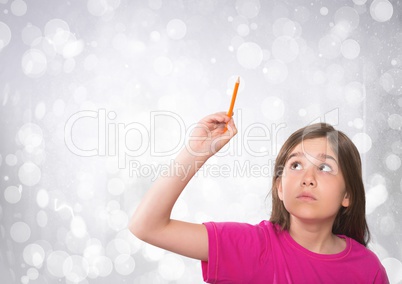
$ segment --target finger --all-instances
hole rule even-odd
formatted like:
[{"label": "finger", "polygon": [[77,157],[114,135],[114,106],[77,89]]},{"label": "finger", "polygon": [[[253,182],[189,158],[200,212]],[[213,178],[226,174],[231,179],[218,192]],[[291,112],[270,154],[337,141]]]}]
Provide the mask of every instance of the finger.
[{"label": "finger", "polygon": [[219,129],[222,129],[223,132],[225,132],[227,123],[229,122],[231,118],[224,112],[219,112],[217,113],[211,114],[203,118],[199,123],[200,127],[201,127],[208,131]]},{"label": "finger", "polygon": [[211,122],[226,123],[230,120],[230,117],[224,112],[217,112],[219,113],[212,114],[206,117],[208,120],[209,121]]},{"label": "finger", "polygon": [[230,135],[230,137],[232,137],[236,135],[238,131],[235,124],[233,119],[230,119],[228,123],[227,124],[227,128]]}]

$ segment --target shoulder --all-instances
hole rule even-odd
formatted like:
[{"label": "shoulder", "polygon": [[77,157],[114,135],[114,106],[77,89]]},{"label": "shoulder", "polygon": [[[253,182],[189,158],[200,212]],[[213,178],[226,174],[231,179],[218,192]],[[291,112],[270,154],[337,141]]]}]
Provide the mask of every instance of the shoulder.
[{"label": "shoulder", "polygon": [[272,223],[263,221],[258,224],[254,225],[248,223],[230,222],[212,222],[204,223],[207,229],[208,235],[208,261],[202,263],[204,281],[215,283],[214,281],[225,279],[229,283],[250,283],[250,280],[257,275],[264,275],[267,273],[265,264],[269,262],[271,242],[268,240],[270,232],[273,228]]},{"label": "shoulder", "polygon": [[377,277],[383,278],[384,276],[386,279],[386,271],[377,255],[371,250],[353,239],[346,237],[350,243],[350,250],[349,257],[358,265],[364,270],[367,271],[375,272]]},{"label": "shoulder", "polygon": [[365,257],[364,258],[368,261],[376,263],[380,263],[380,261],[376,254],[368,248],[361,244],[355,240],[351,238],[347,237],[345,237],[348,242],[350,242],[350,252],[353,256],[361,258]]}]

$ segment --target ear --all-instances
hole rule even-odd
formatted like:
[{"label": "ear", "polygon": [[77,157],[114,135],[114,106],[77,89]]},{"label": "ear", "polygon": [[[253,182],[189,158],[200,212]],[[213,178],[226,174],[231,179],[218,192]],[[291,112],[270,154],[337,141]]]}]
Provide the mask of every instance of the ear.
[{"label": "ear", "polygon": [[345,193],[344,197],[341,204],[343,207],[348,207],[350,205],[350,201],[348,193]]},{"label": "ear", "polygon": [[276,185],[278,196],[281,201],[283,201],[283,194],[282,181],[281,177],[277,177],[276,181]]}]

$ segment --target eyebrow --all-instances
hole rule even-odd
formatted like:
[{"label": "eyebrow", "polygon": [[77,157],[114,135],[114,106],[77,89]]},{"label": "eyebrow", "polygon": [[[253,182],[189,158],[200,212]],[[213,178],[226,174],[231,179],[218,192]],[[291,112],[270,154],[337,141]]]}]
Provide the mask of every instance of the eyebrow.
[{"label": "eyebrow", "polygon": [[[336,159],[332,156],[327,154],[321,153],[314,158],[321,160],[319,159],[324,160],[329,159],[335,161],[337,163],[338,163]],[[294,157],[298,157],[305,156],[305,154],[301,152],[297,152],[290,154],[290,155],[287,160],[289,160]]]}]

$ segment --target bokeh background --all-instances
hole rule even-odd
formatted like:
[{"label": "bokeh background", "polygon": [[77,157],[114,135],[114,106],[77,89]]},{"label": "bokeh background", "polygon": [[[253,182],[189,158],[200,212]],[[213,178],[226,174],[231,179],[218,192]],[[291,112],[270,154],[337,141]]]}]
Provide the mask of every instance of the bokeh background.
[{"label": "bokeh background", "polygon": [[0,166],[0,276],[3,283],[202,283],[200,263],[145,244],[129,233],[127,224],[140,199],[158,175],[162,175],[196,122],[207,114],[228,109],[235,80],[239,76],[241,80],[234,117],[240,133],[221,152],[212,158],[190,183],[174,208],[173,217],[195,222],[216,221],[234,221],[254,223],[269,218],[271,205],[269,195],[274,159],[283,140],[295,130],[312,122],[327,121],[353,138],[362,156],[367,198],[367,217],[372,235],[370,247],[378,256],[387,270],[392,283],[402,283],[402,170],[401,166],[402,148],[402,2],[383,0],[309,0],[266,1],[250,0],[163,0],[132,1],[124,0],[48,1],[0,0],[0,115],[1,119]]}]

